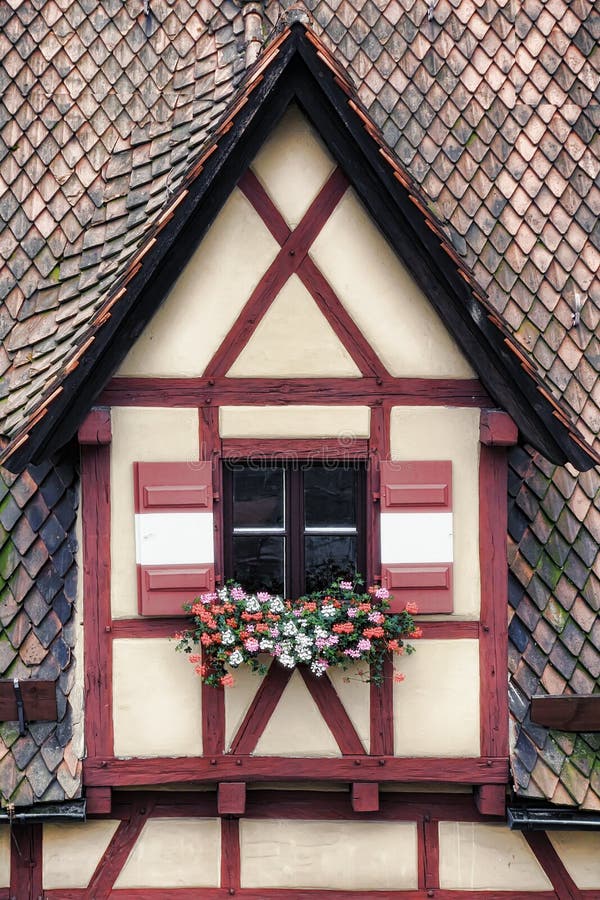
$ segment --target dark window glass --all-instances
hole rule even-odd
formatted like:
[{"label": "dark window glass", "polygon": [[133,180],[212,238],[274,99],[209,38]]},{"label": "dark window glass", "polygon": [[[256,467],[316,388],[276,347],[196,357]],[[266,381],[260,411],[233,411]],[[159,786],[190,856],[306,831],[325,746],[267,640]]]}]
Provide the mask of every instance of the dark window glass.
[{"label": "dark window glass", "polygon": [[233,535],[233,553],[234,567],[231,576],[251,592],[262,590],[280,594],[284,592],[284,570],[285,538],[280,536],[240,535]]},{"label": "dark window glass", "polygon": [[333,467],[328,465],[309,468],[304,473],[304,489],[305,523],[306,527],[315,527],[356,526],[356,471],[348,466]]},{"label": "dark window glass", "polygon": [[284,523],[284,470],[280,467],[251,467],[239,464],[233,471],[233,527],[281,527]]},{"label": "dark window glass", "polygon": [[237,460],[226,462],[224,467],[225,533],[225,576],[239,581],[250,592],[263,589],[296,597],[306,592],[326,588],[333,580],[344,577],[351,580],[357,572],[363,572],[365,563],[364,532],[365,505],[364,498],[365,469],[362,463],[354,461],[322,464],[309,462],[284,464],[252,463]]},{"label": "dark window glass", "polygon": [[308,592],[325,588],[335,580],[342,578],[352,579],[357,570],[357,541],[356,536],[314,535],[306,535],[305,540],[305,558],[306,588]]}]

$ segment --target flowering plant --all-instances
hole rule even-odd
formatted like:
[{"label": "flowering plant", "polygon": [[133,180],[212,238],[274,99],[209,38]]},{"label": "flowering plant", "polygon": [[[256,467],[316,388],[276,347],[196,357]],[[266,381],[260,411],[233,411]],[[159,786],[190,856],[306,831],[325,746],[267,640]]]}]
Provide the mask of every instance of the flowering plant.
[{"label": "flowering plant", "polygon": [[[389,593],[385,588],[369,588],[366,593],[361,591],[362,586],[340,580],[328,588],[294,600],[286,600],[263,591],[248,595],[240,585],[228,585],[213,593],[205,594],[183,608],[192,615],[192,626],[177,636],[177,649],[185,652],[204,682],[213,686],[234,684],[230,670],[245,664],[263,675],[267,670],[259,655],[268,653],[283,666],[291,669],[300,664],[308,665],[315,676],[320,677],[331,665],[347,669],[353,662],[362,661],[370,666],[370,681],[382,684],[385,654],[390,652],[411,654],[415,649],[403,639],[421,637],[421,630],[415,627],[412,615],[418,611],[416,605],[409,603],[403,612],[390,614]],[[193,650],[199,644],[203,648],[202,656]]]}]

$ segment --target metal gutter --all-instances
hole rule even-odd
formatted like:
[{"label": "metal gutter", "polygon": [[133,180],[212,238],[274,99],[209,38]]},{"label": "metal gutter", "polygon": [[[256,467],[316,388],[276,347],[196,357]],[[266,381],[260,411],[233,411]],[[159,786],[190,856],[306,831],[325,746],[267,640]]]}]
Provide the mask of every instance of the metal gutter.
[{"label": "metal gutter", "polygon": [[511,830],[529,831],[538,830],[600,830],[600,812],[588,812],[570,808],[557,808],[518,806],[508,806],[507,811],[507,817],[508,825]]},{"label": "metal gutter", "polygon": [[27,807],[15,807],[11,805],[3,806],[0,810],[0,823],[7,823],[15,825],[22,824],[30,824],[56,822],[69,822],[77,821],[84,822],[86,818],[86,802],[84,798],[63,803],[38,804]]}]

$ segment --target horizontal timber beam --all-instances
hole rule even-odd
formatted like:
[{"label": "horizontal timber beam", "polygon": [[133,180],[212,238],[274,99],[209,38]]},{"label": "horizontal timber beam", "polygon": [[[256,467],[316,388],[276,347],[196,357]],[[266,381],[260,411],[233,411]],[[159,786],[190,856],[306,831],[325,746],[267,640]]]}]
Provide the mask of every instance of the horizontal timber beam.
[{"label": "horizontal timber beam", "polygon": [[372,405],[384,399],[402,405],[435,405],[488,408],[492,402],[478,379],[449,379],[383,378],[366,376],[359,378],[309,378],[287,379],[253,378],[113,378],[102,393],[99,403],[109,406],[174,406],[195,407],[210,404],[253,405],[316,404],[362,404]]},{"label": "horizontal timber beam", "polygon": [[214,757],[140,758],[126,759],[91,757],[84,761],[84,779],[86,786],[111,786],[115,787],[186,782],[244,781],[253,782],[323,780],[327,781],[368,782],[445,782],[463,784],[479,784],[506,783],[508,779],[508,758],[404,758],[385,756],[370,757],[366,756],[331,758],[288,757],[284,758],[228,754]]}]

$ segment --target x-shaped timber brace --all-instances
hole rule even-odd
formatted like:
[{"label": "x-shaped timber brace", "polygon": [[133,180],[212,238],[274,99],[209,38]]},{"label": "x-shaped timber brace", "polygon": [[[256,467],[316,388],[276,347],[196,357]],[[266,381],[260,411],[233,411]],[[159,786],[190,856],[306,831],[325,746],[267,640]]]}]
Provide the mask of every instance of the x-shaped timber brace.
[{"label": "x-shaped timber brace", "polygon": [[[83,768],[90,812],[109,812],[112,787],[196,781],[219,783],[219,812],[224,815],[244,814],[247,781],[339,781],[352,783],[352,806],[355,811],[376,811],[379,807],[378,784],[384,782],[447,782],[473,785],[479,812],[494,815],[503,813],[508,770],[508,723],[506,682],[506,447],[516,441],[516,430],[508,416],[496,410],[478,381],[394,378],[386,370],[308,254],[311,245],[347,189],[348,181],[337,168],[292,232],[252,171],[247,170],[238,185],[281,247],[201,378],[121,378],[111,381],[80,430],[83,496],[87,759]],[[339,747],[341,758],[261,758],[252,754],[289,680],[290,672],[273,665],[261,684],[226,754],[224,689],[202,686],[203,756],[185,758],[119,759],[114,756],[112,706],[112,641],[117,638],[172,636],[181,626],[180,618],[112,619],[110,605],[110,406],[198,406],[202,459],[213,461],[214,498],[222,497],[220,461],[225,454],[218,427],[219,404],[259,404],[263,398],[270,403],[308,403],[363,404],[371,407],[371,432],[368,444],[368,495],[375,500],[379,492],[378,461],[389,457],[389,422],[391,406],[414,405],[481,407],[480,516],[481,611],[479,621],[420,621],[424,638],[478,639],[480,661],[480,756],[472,758],[410,758],[393,756],[393,662],[386,660],[383,687],[370,686],[370,751],[368,755],[331,681],[301,670],[305,683]],[[290,275],[298,276],[359,368],[363,378],[274,379],[270,378],[226,378],[228,371]],[[367,524],[368,581],[378,578],[379,540],[377,503],[370,503]],[[220,516],[215,516],[215,563],[218,574],[223,572]],[[294,450],[304,442],[278,441],[279,448]],[[251,442],[257,452],[274,442]]]}]

